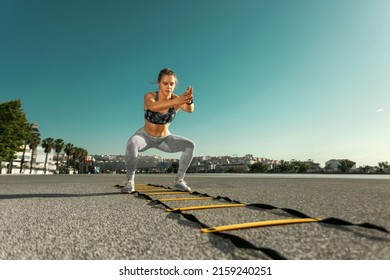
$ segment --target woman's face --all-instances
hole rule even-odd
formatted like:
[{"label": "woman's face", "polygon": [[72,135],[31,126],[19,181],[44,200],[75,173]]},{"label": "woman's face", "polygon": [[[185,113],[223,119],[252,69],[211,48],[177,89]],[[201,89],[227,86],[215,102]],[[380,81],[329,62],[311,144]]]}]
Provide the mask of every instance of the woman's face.
[{"label": "woman's face", "polygon": [[176,77],[172,75],[163,75],[159,83],[159,88],[161,93],[168,96],[173,93],[176,83]]}]

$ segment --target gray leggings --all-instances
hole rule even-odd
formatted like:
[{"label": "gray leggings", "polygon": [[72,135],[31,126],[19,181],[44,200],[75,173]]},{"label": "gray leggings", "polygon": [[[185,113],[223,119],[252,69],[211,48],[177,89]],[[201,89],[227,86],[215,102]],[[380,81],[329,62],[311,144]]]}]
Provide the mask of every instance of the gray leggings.
[{"label": "gray leggings", "polygon": [[150,148],[156,148],[162,151],[170,153],[182,152],[181,158],[180,158],[178,171],[177,175],[178,179],[184,179],[185,173],[190,165],[194,155],[195,143],[190,140],[180,136],[169,134],[164,137],[154,137],[146,133],[142,127],[128,140],[127,145],[126,151],[125,158],[127,173],[127,179],[134,181],[135,173],[137,168],[138,160],[138,154]]}]

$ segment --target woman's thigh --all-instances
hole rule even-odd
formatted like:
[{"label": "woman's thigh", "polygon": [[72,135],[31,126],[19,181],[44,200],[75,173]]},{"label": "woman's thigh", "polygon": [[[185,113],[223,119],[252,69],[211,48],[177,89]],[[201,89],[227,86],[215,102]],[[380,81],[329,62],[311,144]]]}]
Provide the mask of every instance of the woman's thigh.
[{"label": "woman's thigh", "polygon": [[194,146],[194,142],[184,137],[176,135],[170,135],[156,148],[165,152],[173,153],[183,151],[188,148],[193,148]]}]

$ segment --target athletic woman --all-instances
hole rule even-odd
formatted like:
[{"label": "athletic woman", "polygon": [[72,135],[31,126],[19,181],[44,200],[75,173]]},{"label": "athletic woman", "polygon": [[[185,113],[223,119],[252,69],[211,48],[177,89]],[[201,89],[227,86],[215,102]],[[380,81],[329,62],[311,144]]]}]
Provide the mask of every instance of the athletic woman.
[{"label": "athletic woman", "polygon": [[191,191],[184,180],[185,174],[193,158],[195,146],[194,142],[181,136],[173,135],[169,132],[169,125],[174,119],[178,110],[180,109],[191,114],[194,110],[193,97],[193,91],[192,87],[187,87],[187,90],[180,96],[173,93],[177,82],[176,74],[169,68],[162,69],[158,76],[158,91],[146,93],[144,97],[144,110],[145,122],[144,127],[140,129],[128,140],[127,144],[125,157],[127,173],[127,180],[125,185],[121,192],[124,193],[131,193],[135,191],[135,185],[134,181],[138,160],[138,153],[146,150],[150,148],[155,148],[168,153],[182,152],[180,159],[176,180],[174,182],[173,187],[182,191]]}]

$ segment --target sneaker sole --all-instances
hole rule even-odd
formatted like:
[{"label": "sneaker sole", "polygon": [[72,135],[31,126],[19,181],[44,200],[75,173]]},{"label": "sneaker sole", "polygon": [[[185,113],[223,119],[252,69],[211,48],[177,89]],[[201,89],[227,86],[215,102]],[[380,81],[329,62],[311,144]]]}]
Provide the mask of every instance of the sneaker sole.
[{"label": "sneaker sole", "polygon": [[123,194],[130,194],[136,191],[134,190],[126,190],[122,189],[121,192]]},{"label": "sneaker sole", "polygon": [[189,187],[184,189],[183,187],[179,186],[175,186],[177,185],[173,186],[175,189],[185,192],[191,192],[191,188]]}]

